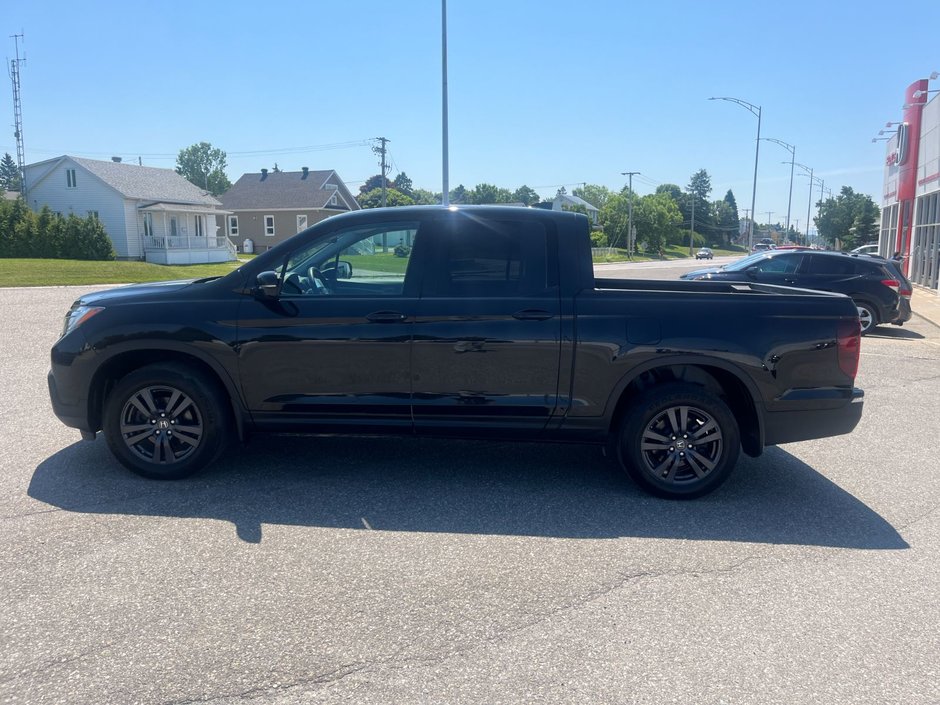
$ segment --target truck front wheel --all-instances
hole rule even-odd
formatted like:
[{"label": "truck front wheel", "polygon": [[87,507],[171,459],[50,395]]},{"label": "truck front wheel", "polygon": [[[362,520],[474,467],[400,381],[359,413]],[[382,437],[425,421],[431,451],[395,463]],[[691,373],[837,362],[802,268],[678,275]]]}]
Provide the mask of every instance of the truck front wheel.
[{"label": "truck front wheel", "polygon": [[736,464],[740,449],[740,437],[737,423],[728,406],[719,398],[697,386],[685,384],[668,384],[650,390],[631,403],[621,423],[619,441],[619,459],[625,471],[642,488],[657,496],[676,499],[692,499],[713,491],[727,479]]},{"label": "truck front wheel", "polygon": [[224,448],[227,435],[227,414],[221,395],[214,384],[203,375],[182,365],[162,364],[148,366],[130,373],[119,381],[109,395],[104,409],[103,430],[111,451],[124,466],[137,474],[153,479],[180,479],[193,474],[215,460]]}]

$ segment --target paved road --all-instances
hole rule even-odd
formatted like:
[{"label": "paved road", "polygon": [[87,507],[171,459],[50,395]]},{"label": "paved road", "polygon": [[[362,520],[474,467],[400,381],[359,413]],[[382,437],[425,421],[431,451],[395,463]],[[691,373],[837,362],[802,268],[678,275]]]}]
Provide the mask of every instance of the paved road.
[{"label": "paved road", "polygon": [[231,454],[203,476],[178,483],[150,483],[119,470],[101,441],[86,444],[54,419],[45,396],[46,357],[75,289],[0,290],[0,597],[0,702],[5,703],[522,703],[937,703],[940,699],[940,476],[937,455],[940,404],[939,329],[919,321],[864,339],[859,383],[867,390],[867,414],[853,436],[789,445],[742,462],[727,484],[708,499],[687,503],[666,502],[641,494],[592,448],[418,440],[266,439]]}]

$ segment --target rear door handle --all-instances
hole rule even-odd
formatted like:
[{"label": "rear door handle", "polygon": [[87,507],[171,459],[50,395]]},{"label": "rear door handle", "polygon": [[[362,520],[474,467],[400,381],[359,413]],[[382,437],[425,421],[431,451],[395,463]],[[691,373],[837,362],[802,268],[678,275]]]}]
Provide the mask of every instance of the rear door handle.
[{"label": "rear door handle", "polygon": [[520,320],[524,320],[541,321],[550,319],[554,317],[552,313],[544,310],[534,309],[524,309],[516,312],[512,314],[513,318]]},{"label": "rear door handle", "polygon": [[366,319],[371,322],[382,323],[395,323],[404,321],[408,318],[405,314],[395,311],[377,311],[366,315]]}]

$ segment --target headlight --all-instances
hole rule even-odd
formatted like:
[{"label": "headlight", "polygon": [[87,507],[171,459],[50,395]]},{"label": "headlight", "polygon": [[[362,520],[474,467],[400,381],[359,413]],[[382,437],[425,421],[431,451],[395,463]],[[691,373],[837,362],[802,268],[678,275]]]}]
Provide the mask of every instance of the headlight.
[{"label": "headlight", "polygon": [[62,335],[64,336],[104,309],[103,307],[99,307],[83,305],[76,305],[66,314]]}]

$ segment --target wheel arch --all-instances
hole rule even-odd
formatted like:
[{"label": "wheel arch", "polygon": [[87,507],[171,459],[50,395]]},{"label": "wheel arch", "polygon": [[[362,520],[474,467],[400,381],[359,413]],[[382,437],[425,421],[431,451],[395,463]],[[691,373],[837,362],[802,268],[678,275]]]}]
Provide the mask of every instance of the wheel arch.
[{"label": "wheel arch", "polygon": [[238,438],[243,441],[245,437],[244,416],[237,389],[231,378],[215,361],[197,354],[189,350],[185,351],[165,346],[148,346],[116,352],[107,358],[97,369],[90,384],[88,399],[88,419],[95,430],[101,429],[105,402],[110,391],[119,380],[131,372],[149,365],[175,363],[199,371],[218,388],[228,401],[229,407],[235,422]]},{"label": "wheel arch", "polygon": [[608,421],[608,433],[610,438],[614,438],[624,416],[628,412],[631,402],[654,385],[670,382],[683,382],[699,386],[722,399],[729,407],[738,423],[742,448],[747,455],[755,457],[761,454],[764,446],[764,423],[756,401],[761,398],[756,388],[744,373],[721,361],[690,357],[648,363],[632,371],[621,379],[610,398],[617,400]]}]

